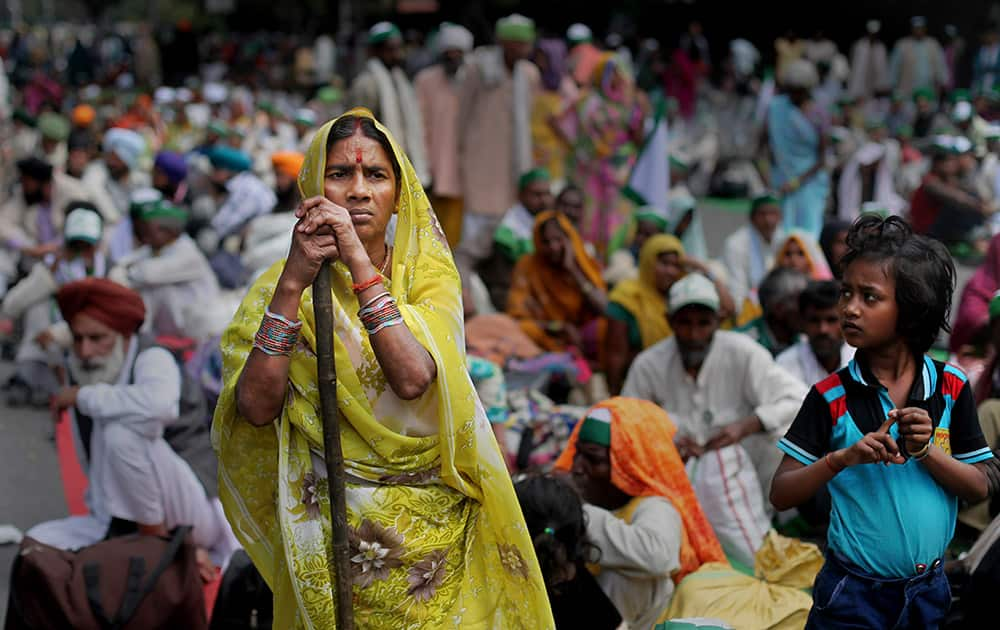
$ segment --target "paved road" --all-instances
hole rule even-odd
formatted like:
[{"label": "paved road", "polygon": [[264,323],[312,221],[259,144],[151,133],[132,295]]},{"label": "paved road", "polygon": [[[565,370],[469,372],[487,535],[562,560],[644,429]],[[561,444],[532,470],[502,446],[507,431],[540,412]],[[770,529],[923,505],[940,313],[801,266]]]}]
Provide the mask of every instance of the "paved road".
[{"label": "paved road", "polygon": [[[0,397],[0,500],[0,524],[12,524],[24,531],[35,523],[68,515],[60,480],[54,442],[50,439],[52,426],[48,411],[8,408]],[[10,569],[16,549],[14,545],[0,546],[0,628],[6,612]],[[12,370],[10,363],[1,363],[0,368],[0,382],[6,381]]]},{"label": "paved road", "polygon": [[[38,522],[68,515],[60,482],[54,444],[50,439],[51,427],[48,413],[43,411],[7,408],[0,396],[0,505],[0,524],[10,523],[24,530]],[[709,250],[713,255],[718,255],[725,237],[744,223],[744,215],[729,211],[714,210],[705,212],[703,219]],[[9,545],[0,547],[0,628],[3,624],[6,607],[10,568],[16,547]],[[5,381],[11,372],[10,364],[0,363],[0,382]],[[963,286],[971,271],[967,268],[959,269],[959,287]]]}]

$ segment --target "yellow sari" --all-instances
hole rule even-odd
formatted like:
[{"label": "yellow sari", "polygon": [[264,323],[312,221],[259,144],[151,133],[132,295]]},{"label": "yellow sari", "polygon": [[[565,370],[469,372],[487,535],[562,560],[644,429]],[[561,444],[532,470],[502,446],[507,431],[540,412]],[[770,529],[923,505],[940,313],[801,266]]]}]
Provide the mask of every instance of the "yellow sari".
[{"label": "yellow sari", "polygon": [[[389,139],[402,170],[392,273],[385,285],[398,302],[408,328],[432,356],[438,367],[436,381],[422,397],[410,402],[399,399],[387,384],[357,313],[358,306],[348,269],[338,261],[332,267],[338,404],[346,470],[355,617],[358,628],[550,628],[554,625],[537,560],[502,457],[466,370],[460,281],[449,250],[412,166],[387,129],[375,123]],[[331,538],[328,494],[322,455],[322,432],[317,385],[312,290],[305,291],[297,314],[303,324],[299,343],[291,356],[288,393],[281,416],[273,425],[257,429],[239,417],[235,395],[236,385],[285,261],[279,261],[252,286],[221,341],[224,360],[224,386],[213,421],[212,440],[219,457],[220,496],[233,529],[274,593],[274,628],[335,628],[335,610],[327,564]],[[322,194],[328,136],[334,120],[317,131],[298,179],[303,198]],[[437,426],[437,435],[414,437],[415,427]],[[368,110],[356,109],[345,114],[373,118]]]},{"label": "yellow sari", "polygon": [[666,297],[656,289],[655,269],[658,258],[661,254],[675,253],[683,260],[685,253],[683,245],[677,237],[667,234],[658,234],[649,238],[640,250],[639,259],[639,278],[622,280],[609,294],[609,300],[618,304],[629,312],[635,319],[640,331],[643,350],[673,334],[667,319],[667,304]]}]

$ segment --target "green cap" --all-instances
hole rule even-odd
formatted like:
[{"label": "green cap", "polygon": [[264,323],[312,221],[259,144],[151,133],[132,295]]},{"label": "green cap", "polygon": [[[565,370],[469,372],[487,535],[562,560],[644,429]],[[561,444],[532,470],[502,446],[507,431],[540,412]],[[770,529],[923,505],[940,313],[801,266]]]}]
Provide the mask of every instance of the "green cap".
[{"label": "green cap", "polygon": [[932,101],[935,100],[935,92],[931,88],[924,87],[918,88],[913,91],[912,96],[914,101],[922,97]]},{"label": "green cap", "polygon": [[230,135],[231,132],[228,126],[224,123],[220,121],[214,120],[216,121],[211,121],[207,127],[208,131],[222,137],[226,137]]},{"label": "green cap", "polygon": [[61,115],[49,112],[45,112],[38,117],[37,124],[39,130],[42,136],[46,139],[61,142],[67,139],[71,130],[71,125],[69,120]]},{"label": "green cap", "polygon": [[586,442],[595,443],[603,446],[610,447],[611,443],[611,413],[609,409],[597,407],[589,410],[583,420],[578,436],[578,442]]},{"label": "green cap", "polygon": [[37,119],[26,110],[22,108],[18,108],[14,110],[13,115],[14,120],[18,121],[30,127],[35,127],[37,124]]},{"label": "green cap", "polygon": [[495,35],[498,40],[529,43],[534,43],[537,35],[534,21],[520,14],[512,14],[512,15],[499,19],[496,24]]},{"label": "green cap", "polygon": [[332,104],[341,99],[341,92],[338,88],[331,86],[325,86],[317,91],[315,98],[321,102],[327,104]]},{"label": "green cap", "polygon": [[655,206],[647,205],[638,208],[633,214],[635,221],[646,221],[655,224],[661,232],[665,232],[668,228],[669,222],[667,215],[663,210]]},{"label": "green cap", "polygon": [[130,199],[129,212],[132,217],[138,218],[142,216],[148,206],[154,205],[160,202],[163,198],[162,193],[151,187],[137,189],[131,194]]},{"label": "green cap", "polygon": [[965,89],[956,89],[951,92],[950,99],[952,103],[957,103],[963,101],[970,101],[970,95],[969,90]]},{"label": "green cap", "polygon": [[264,112],[272,114],[276,112],[276,108],[272,102],[268,100],[260,100],[257,105],[257,109]]},{"label": "green cap", "polygon": [[400,30],[393,22],[383,21],[374,25],[369,29],[367,43],[369,46],[380,45],[392,39],[402,39],[402,35]]},{"label": "green cap", "polygon": [[772,192],[765,192],[753,198],[751,202],[750,211],[752,213],[760,207],[764,205],[780,205],[780,200],[776,194]]},{"label": "green cap", "polygon": [[178,223],[182,225],[187,221],[189,215],[187,210],[168,201],[160,199],[160,201],[144,205],[138,215],[141,220],[146,221],[161,221],[171,223]]},{"label": "green cap", "polygon": [[550,174],[546,168],[542,167],[536,167],[522,174],[518,180],[518,191],[522,190],[534,182],[543,181],[547,182],[551,180]]}]

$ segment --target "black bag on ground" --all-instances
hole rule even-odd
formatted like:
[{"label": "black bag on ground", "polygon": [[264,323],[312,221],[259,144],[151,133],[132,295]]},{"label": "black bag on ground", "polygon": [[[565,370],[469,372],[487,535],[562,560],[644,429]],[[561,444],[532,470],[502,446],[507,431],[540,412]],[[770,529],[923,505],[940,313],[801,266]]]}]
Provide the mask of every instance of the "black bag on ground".
[{"label": "black bag on ground", "polygon": [[71,552],[45,545],[29,537],[23,540],[14,563],[5,630],[40,630],[71,627],[75,630],[204,630],[208,627],[202,586],[189,527],[176,528],[169,538],[136,534],[108,540]]},{"label": "black bag on ground", "polygon": [[244,550],[240,549],[234,553],[222,579],[213,611],[210,630],[233,630],[256,629],[267,630],[272,628],[273,612],[273,597],[270,589]]}]

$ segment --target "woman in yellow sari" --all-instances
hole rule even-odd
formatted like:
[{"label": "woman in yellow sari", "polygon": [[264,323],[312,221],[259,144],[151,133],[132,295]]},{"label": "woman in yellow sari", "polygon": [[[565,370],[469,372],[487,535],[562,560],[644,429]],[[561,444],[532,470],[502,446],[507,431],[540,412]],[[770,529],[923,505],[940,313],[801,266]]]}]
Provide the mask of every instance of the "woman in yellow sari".
[{"label": "woman in yellow sari", "polygon": [[[537,561],[505,465],[465,368],[460,281],[444,237],[411,164],[390,134],[367,110],[355,109],[321,127],[313,140],[298,180],[303,199],[288,259],[275,264],[251,288],[223,338],[224,384],[213,423],[213,444],[219,455],[220,497],[233,528],[274,593],[274,628],[335,628],[335,613],[327,564],[331,535],[317,381],[311,284],[324,258],[332,259],[338,406],[345,462],[355,618],[358,628],[552,628],[553,622]],[[386,244],[385,229],[393,212],[399,217],[395,240]]]}]

